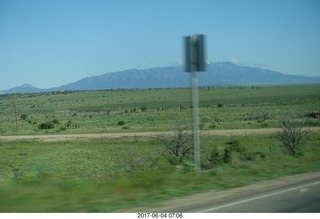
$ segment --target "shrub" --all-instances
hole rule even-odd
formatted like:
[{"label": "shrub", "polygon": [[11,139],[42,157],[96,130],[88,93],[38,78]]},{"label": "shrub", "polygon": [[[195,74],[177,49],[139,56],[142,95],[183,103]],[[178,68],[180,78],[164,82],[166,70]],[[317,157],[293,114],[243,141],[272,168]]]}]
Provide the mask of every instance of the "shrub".
[{"label": "shrub", "polygon": [[23,114],[19,117],[23,120],[25,120],[27,118],[27,114]]},{"label": "shrub", "polygon": [[58,119],[53,119],[52,123],[55,124],[59,124],[60,123]]},{"label": "shrub", "polygon": [[71,128],[72,126],[72,121],[70,120],[69,119],[66,125],[67,128]]},{"label": "shrub", "polygon": [[227,143],[231,149],[232,151],[237,152],[243,153],[246,152],[245,148],[241,146],[240,147],[240,142],[237,140],[230,140],[232,141],[228,141]]},{"label": "shrub", "polygon": [[156,159],[152,154],[148,152],[142,151],[134,147],[129,146],[126,153],[122,158],[122,162],[124,163],[126,172],[131,176],[137,175],[152,169],[152,166],[157,162],[158,158]]},{"label": "shrub", "polygon": [[232,140],[226,143],[229,145],[224,151],[223,160],[225,163],[229,163],[232,161],[232,157],[234,159],[239,157],[240,158],[246,159],[247,155],[246,151],[244,147],[240,146],[240,144],[238,140]]},{"label": "shrub", "polygon": [[219,108],[223,107],[223,103],[219,103],[217,104],[218,108]]},{"label": "shrub", "polygon": [[227,163],[231,162],[231,152],[232,152],[230,147],[227,147],[224,151],[223,160],[226,164]]},{"label": "shrub", "polygon": [[126,124],[125,123],[124,121],[118,121],[117,125],[118,123],[118,126],[122,126]]},{"label": "shrub", "polygon": [[146,106],[142,106],[141,109],[142,112],[146,112],[147,111],[147,107]]},{"label": "shrub", "polygon": [[203,123],[208,123],[210,121],[210,117],[206,116],[203,116],[201,120]]},{"label": "shrub", "polygon": [[167,159],[170,164],[175,166],[178,165],[182,165],[186,163],[184,161],[189,159],[192,157],[193,151],[192,139],[192,135],[185,131],[186,128],[181,125],[182,124],[177,124],[175,132],[173,137],[169,137],[164,135],[156,137],[162,143],[163,147],[164,148],[162,153],[165,158]]},{"label": "shrub", "polygon": [[215,147],[211,149],[205,148],[203,155],[202,153],[203,158],[202,167],[205,169],[209,169],[220,163],[222,158],[218,150]]},{"label": "shrub", "polygon": [[281,147],[284,152],[292,156],[296,156],[300,154],[301,147],[303,140],[305,140],[307,133],[302,130],[303,126],[303,122],[296,122],[289,120],[291,119],[286,119],[284,120],[282,129],[278,134],[277,132],[277,137],[282,143]]},{"label": "shrub", "polygon": [[44,122],[46,123],[42,123],[38,125],[38,128],[41,129],[53,129],[54,128],[54,124],[51,122]]}]

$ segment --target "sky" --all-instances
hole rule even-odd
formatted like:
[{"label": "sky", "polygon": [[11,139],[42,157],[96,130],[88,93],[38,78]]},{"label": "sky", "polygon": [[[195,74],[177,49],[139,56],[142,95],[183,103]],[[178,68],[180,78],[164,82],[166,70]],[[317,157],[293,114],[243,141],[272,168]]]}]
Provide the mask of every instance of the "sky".
[{"label": "sky", "polygon": [[128,69],[142,69],[183,64],[184,55],[183,40],[185,36],[196,34],[206,34],[206,58],[208,62],[229,61],[239,65],[250,66],[279,71],[288,74],[320,76],[320,0],[314,0],[0,0],[0,90],[5,90],[28,83],[39,88],[47,88],[59,86],[77,81],[83,78]]}]

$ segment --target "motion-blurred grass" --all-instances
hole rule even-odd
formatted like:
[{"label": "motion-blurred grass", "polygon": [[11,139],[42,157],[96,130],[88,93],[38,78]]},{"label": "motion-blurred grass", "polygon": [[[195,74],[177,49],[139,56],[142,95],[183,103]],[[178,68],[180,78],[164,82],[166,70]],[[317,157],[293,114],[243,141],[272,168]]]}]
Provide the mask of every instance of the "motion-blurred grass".
[{"label": "motion-blurred grass", "polygon": [[[148,138],[101,139],[87,141],[44,142],[38,141],[20,141],[0,142],[0,212],[110,212],[126,208],[152,204],[169,198],[212,189],[224,189],[241,186],[262,180],[275,178],[281,176],[320,170],[319,147],[320,137],[316,134],[310,134],[309,139],[304,146],[300,157],[291,157],[282,153],[279,147],[280,143],[272,136],[235,136],[231,137],[213,136],[204,136],[201,143],[209,147],[214,147],[221,152],[231,140],[237,141],[249,153],[258,153],[264,156],[257,156],[249,160],[242,160],[236,157],[229,163],[220,163],[212,168],[196,173],[191,170],[182,170],[171,166],[164,158],[160,158],[151,168],[142,169],[141,163],[147,163],[159,157],[161,145],[157,140]],[[131,166],[136,162],[138,166]]]}]

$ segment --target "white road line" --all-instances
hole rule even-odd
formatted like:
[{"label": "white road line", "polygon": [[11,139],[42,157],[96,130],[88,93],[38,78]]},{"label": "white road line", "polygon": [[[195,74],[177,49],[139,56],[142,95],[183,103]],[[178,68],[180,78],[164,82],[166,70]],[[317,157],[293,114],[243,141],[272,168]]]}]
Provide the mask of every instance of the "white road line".
[{"label": "white road line", "polygon": [[315,185],[320,184],[320,181],[319,181],[312,183],[303,185],[301,186],[295,187],[288,189],[282,190],[280,191],[267,194],[255,197],[246,199],[240,201],[234,202],[227,204],[219,206],[212,208],[205,209],[197,212],[198,213],[204,213],[213,211],[228,207],[244,203],[268,197],[276,195],[287,192],[295,190],[304,188],[306,187]]}]

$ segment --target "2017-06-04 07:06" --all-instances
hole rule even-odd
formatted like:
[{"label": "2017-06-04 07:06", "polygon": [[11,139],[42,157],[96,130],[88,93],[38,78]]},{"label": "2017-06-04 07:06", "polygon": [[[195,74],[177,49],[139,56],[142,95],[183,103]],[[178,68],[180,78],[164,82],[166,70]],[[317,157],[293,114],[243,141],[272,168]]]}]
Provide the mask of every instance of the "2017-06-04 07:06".
[{"label": "2017-06-04 07:06", "polygon": [[138,213],[137,216],[137,218],[183,218],[183,213]]}]

